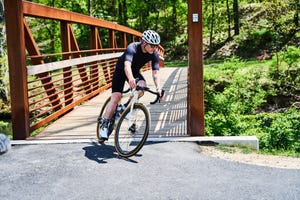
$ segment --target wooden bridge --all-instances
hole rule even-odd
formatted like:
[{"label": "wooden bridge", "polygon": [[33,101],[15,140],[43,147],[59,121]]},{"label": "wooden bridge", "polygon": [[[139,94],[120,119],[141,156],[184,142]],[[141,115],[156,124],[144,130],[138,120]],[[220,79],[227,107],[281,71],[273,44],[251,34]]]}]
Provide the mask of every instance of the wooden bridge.
[{"label": "wooden bridge", "polygon": [[[149,136],[149,138],[158,138],[187,136],[187,77],[187,67],[182,68],[162,68],[161,71],[163,88],[164,88],[166,92],[165,101],[151,106],[149,102],[155,98],[152,94],[146,93],[140,100],[140,102],[144,103],[150,111],[151,117],[151,126]],[[53,123],[36,136],[28,138],[28,140],[33,140],[37,139],[42,140],[67,140],[90,139],[96,139],[96,121],[102,105],[111,92],[110,90],[107,90],[90,100],[77,107],[71,112],[65,115]],[[152,76],[150,70],[143,73],[147,81],[148,86],[154,89],[155,87],[152,80]]]},{"label": "wooden bridge", "polygon": [[[125,49],[130,42],[141,41],[141,32],[132,29],[121,25],[88,16],[22,0],[4,0],[9,70],[13,131],[13,139],[21,140],[26,139],[54,139],[89,138],[94,137],[97,115],[103,102],[110,93],[111,81],[117,59]],[[189,67],[183,68],[162,68],[162,81],[167,92],[166,102],[149,107],[152,117],[152,124],[153,136],[159,137],[195,135],[204,135],[204,107],[203,74],[202,29],[202,0],[188,0]],[[36,19],[41,24],[39,29],[49,25],[61,35],[52,34],[51,39],[61,44],[61,52],[53,52],[45,54],[39,49],[39,44],[46,41],[35,41],[36,29],[32,28],[30,23]],[[89,34],[89,38],[85,47],[80,47],[74,29],[77,25],[85,29]],[[164,67],[164,48],[160,45],[158,49],[160,57],[160,66]],[[143,67],[144,74],[149,77],[150,62]],[[151,96],[145,95],[142,100],[149,104]],[[43,131],[39,134],[31,138],[31,134],[39,130]],[[50,124],[44,131],[43,126]]]}]

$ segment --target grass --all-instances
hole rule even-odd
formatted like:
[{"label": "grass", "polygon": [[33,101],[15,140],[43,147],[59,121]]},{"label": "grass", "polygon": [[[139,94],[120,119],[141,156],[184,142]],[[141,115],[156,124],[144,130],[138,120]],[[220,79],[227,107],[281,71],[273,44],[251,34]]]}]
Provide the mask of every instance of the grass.
[{"label": "grass", "polygon": [[300,158],[300,153],[293,151],[276,150],[269,152],[271,151],[267,151],[261,150],[259,152],[260,154],[269,155],[285,156],[287,157]]},{"label": "grass", "polygon": [[231,154],[239,152],[243,154],[248,154],[253,152],[256,150],[254,150],[249,146],[233,145],[233,146],[217,145],[216,148],[217,150],[228,153],[232,153]]},{"label": "grass", "polygon": [[165,67],[187,67],[188,65],[188,61],[186,60],[180,61],[182,60],[178,61],[171,61],[163,63],[165,64]]},{"label": "grass", "polygon": [[228,146],[221,145],[217,145],[216,148],[217,150],[228,153],[236,153],[236,149],[232,147]]}]

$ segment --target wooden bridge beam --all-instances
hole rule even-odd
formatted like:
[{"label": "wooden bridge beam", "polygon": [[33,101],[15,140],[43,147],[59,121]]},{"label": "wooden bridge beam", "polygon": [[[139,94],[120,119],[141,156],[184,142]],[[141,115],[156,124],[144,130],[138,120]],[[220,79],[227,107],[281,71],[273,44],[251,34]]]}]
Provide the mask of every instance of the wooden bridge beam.
[{"label": "wooden bridge beam", "polygon": [[[102,45],[99,34],[98,28],[94,26],[91,26],[90,31],[91,29],[90,40],[90,48],[93,49],[102,49]],[[98,89],[99,87],[98,83],[99,81],[99,71],[98,67],[97,62],[93,62],[91,68],[91,73],[90,78],[92,81],[92,90],[94,91]],[[96,52],[90,54],[93,55],[97,55],[100,53]]]},{"label": "wooden bridge beam", "polygon": [[194,136],[204,136],[204,89],[203,66],[203,59],[202,22],[202,0],[188,0],[188,40],[189,58],[188,81],[188,88],[187,119],[187,131],[189,135]]},{"label": "wooden bridge beam", "polygon": [[5,0],[5,16],[6,24],[7,46],[8,53],[9,71],[10,84],[11,106],[12,119],[13,139],[17,140],[22,139],[26,139],[29,135],[29,118],[27,84],[26,64],[25,49],[24,29],[23,20],[23,13],[22,0]]},{"label": "wooden bridge beam", "polygon": [[[73,97],[72,80],[72,68],[70,67],[68,67],[63,69],[64,74],[63,75],[64,81],[64,85],[65,91],[64,89],[65,104],[68,105],[72,103],[73,101]],[[63,21],[62,23],[61,21],[61,26],[62,46],[62,51],[65,52],[71,52],[72,50],[71,29],[69,28],[70,24],[67,22]],[[63,60],[67,60],[72,58],[71,54],[64,54],[63,56]]]},{"label": "wooden bridge beam", "polygon": [[[29,26],[24,18],[24,29],[25,35],[24,33],[25,39],[25,46],[29,55],[34,56],[39,56],[39,57],[31,59],[33,64],[35,65],[40,64],[44,64],[44,61],[42,56],[31,32]],[[60,100],[54,88],[54,86],[50,76],[49,72],[46,72],[36,75],[40,78],[45,90],[54,109],[54,111],[58,111],[61,107],[60,104]]]}]

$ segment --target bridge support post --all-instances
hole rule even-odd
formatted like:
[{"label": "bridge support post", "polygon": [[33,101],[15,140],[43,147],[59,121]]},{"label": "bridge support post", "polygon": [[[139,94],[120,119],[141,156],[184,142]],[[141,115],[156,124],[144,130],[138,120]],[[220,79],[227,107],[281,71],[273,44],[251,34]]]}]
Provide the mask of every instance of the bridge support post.
[{"label": "bridge support post", "polygon": [[8,58],[9,68],[10,88],[11,100],[11,107],[12,119],[13,139],[26,139],[29,135],[29,116],[28,99],[27,76],[25,50],[24,28],[23,21],[23,13],[22,0],[4,0],[5,10],[6,30],[7,40]]},{"label": "bridge support post", "polygon": [[202,0],[188,0],[188,40],[189,58],[188,81],[188,88],[187,119],[187,131],[189,135],[194,136],[204,136],[204,89],[203,66],[203,58],[202,23]]}]

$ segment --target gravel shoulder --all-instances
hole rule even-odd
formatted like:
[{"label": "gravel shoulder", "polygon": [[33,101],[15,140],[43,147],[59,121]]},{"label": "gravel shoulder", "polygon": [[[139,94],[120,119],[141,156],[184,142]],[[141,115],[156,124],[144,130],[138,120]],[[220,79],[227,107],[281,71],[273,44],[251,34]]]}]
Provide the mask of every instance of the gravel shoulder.
[{"label": "gravel shoulder", "polygon": [[298,158],[283,156],[268,155],[260,154],[255,152],[245,153],[242,152],[242,149],[238,148],[229,148],[228,146],[227,150],[221,150],[217,148],[214,146],[204,146],[200,145],[201,153],[202,153],[208,156],[222,159],[224,160],[237,162],[255,165],[273,167],[273,168],[294,169],[300,169],[300,158]]}]

